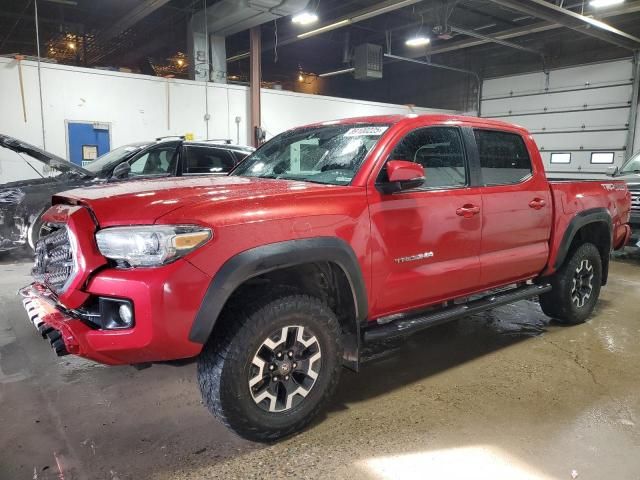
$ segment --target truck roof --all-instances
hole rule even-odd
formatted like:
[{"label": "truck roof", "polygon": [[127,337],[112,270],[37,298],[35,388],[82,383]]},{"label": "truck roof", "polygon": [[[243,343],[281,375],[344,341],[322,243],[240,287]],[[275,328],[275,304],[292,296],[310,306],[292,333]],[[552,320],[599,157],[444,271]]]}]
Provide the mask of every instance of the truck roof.
[{"label": "truck roof", "polygon": [[410,114],[379,115],[375,116],[366,116],[347,118],[337,120],[318,122],[299,127],[300,128],[313,127],[329,125],[345,125],[366,123],[371,124],[395,124],[403,122],[408,122],[415,123],[418,119],[426,123],[440,124],[446,122],[458,122],[477,126],[492,127],[512,131],[516,130],[522,133],[529,133],[524,127],[501,121],[471,116],[447,114]]}]

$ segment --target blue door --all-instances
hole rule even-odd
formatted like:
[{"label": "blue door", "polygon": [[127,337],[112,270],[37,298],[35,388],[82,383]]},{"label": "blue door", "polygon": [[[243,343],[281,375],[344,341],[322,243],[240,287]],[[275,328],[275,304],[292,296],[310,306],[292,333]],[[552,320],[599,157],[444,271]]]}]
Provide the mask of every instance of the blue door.
[{"label": "blue door", "polygon": [[109,128],[107,124],[95,122],[96,123],[78,122],[68,122],[69,160],[73,163],[80,166],[86,165],[97,158],[110,150]]}]

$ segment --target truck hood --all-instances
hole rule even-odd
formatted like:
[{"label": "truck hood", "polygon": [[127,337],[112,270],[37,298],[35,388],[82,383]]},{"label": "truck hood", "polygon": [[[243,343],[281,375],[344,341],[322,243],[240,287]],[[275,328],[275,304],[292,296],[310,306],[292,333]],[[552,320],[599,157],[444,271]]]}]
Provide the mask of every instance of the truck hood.
[{"label": "truck hood", "polygon": [[276,196],[298,192],[303,188],[306,192],[324,190],[333,186],[286,180],[280,180],[233,176],[220,177],[172,178],[134,181],[115,184],[99,185],[86,188],[71,190],[54,196],[53,204],[66,203],[86,206],[92,210],[101,227],[121,225],[151,224],[161,217],[177,209],[193,206],[207,202],[233,201],[234,199]]}]

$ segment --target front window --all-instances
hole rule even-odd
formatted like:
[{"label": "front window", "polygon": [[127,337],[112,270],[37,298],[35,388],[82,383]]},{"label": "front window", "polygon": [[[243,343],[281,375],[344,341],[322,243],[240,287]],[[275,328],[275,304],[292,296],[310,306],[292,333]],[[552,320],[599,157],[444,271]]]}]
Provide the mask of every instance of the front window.
[{"label": "front window", "polygon": [[[465,155],[460,130],[456,127],[427,127],[412,131],[408,134],[397,144],[388,160],[400,160],[418,163],[425,168],[426,179],[422,188],[453,188],[467,185],[467,175],[465,163]],[[382,181],[387,181],[386,170],[381,170]]]},{"label": "front window", "polygon": [[335,185],[348,185],[359,169],[367,155],[387,129],[389,125],[373,124],[351,125],[330,125],[292,130],[275,137],[250,156],[233,171],[232,175],[266,178],[296,180]]},{"label": "front window", "polygon": [[153,147],[129,161],[130,167],[129,177],[142,176],[163,176],[175,174],[177,157],[176,155],[177,143],[173,142],[169,143],[164,143]]},{"label": "front window", "polygon": [[620,172],[621,174],[634,173],[640,173],[640,152],[634,156],[621,168]]},{"label": "front window", "polygon": [[104,154],[84,167],[86,169],[93,173],[98,174],[104,171],[110,170],[110,168],[120,163],[123,159],[131,156],[136,152],[142,149],[147,144],[133,144],[131,145],[126,145],[112,150]]}]

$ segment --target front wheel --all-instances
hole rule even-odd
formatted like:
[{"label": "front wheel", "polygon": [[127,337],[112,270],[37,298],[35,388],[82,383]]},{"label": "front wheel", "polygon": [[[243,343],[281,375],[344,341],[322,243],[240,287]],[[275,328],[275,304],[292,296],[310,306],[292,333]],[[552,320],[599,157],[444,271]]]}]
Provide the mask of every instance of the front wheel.
[{"label": "front wheel", "polygon": [[37,243],[39,239],[46,235],[50,233],[50,229],[44,222],[42,218],[44,211],[41,211],[38,215],[32,222],[28,229],[27,236],[27,240],[30,247],[34,252]]},{"label": "front wheel", "polygon": [[592,313],[598,300],[602,282],[602,261],[598,249],[592,243],[585,243],[575,250],[569,259],[551,278],[552,290],[540,296],[540,304],[544,313],[562,323],[573,324],[583,323]]},{"label": "front wheel", "polygon": [[322,408],[335,391],[341,372],[342,346],[338,321],[329,307],[318,299],[304,295],[293,295],[261,302],[251,308],[240,309],[232,314],[230,309],[220,321],[224,322],[205,347],[198,361],[198,379],[203,399],[210,411],[225,424],[244,438],[260,441],[276,440],[304,428]]}]

